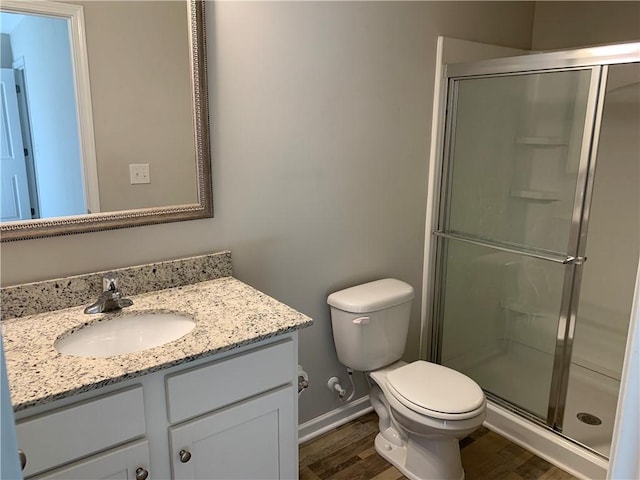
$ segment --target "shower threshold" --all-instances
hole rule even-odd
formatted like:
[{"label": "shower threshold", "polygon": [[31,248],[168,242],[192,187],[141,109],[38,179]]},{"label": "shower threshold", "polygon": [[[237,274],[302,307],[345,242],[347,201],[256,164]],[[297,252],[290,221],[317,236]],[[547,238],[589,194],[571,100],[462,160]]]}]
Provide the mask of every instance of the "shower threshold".
[{"label": "shower threshold", "polygon": [[[546,418],[549,390],[543,387],[550,383],[546,373],[550,371],[552,358],[548,354],[532,349],[518,349],[492,356],[471,367],[459,370],[474,379],[484,389],[498,398],[497,403],[506,403],[514,405],[514,410],[522,410],[530,413],[524,416],[531,418],[538,418],[541,424]],[[619,382],[604,375],[572,363],[569,376],[569,385],[562,431],[563,435],[604,457],[609,457],[616,411]],[[600,424],[586,424],[578,418],[579,413],[588,413],[599,419]]]}]

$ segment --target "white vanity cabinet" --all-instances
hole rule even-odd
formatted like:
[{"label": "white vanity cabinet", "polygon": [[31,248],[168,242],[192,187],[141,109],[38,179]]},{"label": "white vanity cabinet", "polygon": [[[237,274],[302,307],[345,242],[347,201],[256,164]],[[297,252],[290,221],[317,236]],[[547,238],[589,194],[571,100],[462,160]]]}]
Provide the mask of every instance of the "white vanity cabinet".
[{"label": "white vanity cabinet", "polygon": [[26,455],[25,478],[66,480],[103,479],[143,480],[166,479],[294,479],[298,477],[297,422],[297,390],[294,384],[297,368],[297,336],[294,332],[209,358],[190,362],[81,395],[74,401],[73,397],[32,409],[37,414],[29,416],[30,410],[19,412],[16,427],[19,447]]}]

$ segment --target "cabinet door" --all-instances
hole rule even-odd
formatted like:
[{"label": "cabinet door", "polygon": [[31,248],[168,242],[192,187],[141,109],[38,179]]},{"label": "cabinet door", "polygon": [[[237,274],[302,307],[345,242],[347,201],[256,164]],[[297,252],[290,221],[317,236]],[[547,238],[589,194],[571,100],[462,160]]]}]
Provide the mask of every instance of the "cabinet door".
[{"label": "cabinet door", "polygon": [[[57,470],[35,477],[31,477],[32,480],[84,480],[88,479],[103,480],[136,480],[136,469],[141,468],[147,472],[148,478],[152,478],[149,469],[149,459],[148,442],[145,440],[134,443],[96,455]],[[145,472],[141,471],[138,478],[143,479]]]},{"label": "cabinet door", "polygon": [[292,387],[287,387],[232,406],[209,415],[180,425],[170,429],[170,438],[172,450],[173,479],[247,480],[288,479],[297,478],[297,422],[295,416],[295,393]]}]

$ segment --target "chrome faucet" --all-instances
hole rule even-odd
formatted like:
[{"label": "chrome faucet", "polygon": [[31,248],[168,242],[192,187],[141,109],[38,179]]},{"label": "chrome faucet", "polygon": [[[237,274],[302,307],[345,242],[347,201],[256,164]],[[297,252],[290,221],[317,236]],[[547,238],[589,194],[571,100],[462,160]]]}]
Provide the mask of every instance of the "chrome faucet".
[{"label": "chrome faucet", "polygon": [[86,307],[83,313],[92,314],[115,311],[116,310],[133,305],[133,301],[127,298],[123,298],[118,286],[118,278],[116,274],[112,272],[104,274],[103,281],[103,291],[102,293],[96,302]]}]

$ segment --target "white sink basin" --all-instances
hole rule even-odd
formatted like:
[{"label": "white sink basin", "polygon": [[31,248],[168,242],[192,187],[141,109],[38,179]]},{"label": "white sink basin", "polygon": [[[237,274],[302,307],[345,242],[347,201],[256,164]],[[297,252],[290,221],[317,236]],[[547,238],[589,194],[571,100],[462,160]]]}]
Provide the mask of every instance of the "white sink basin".
[{"label": "white sink basin", "polygon": [[118,316],[86,326],[65,337],[55,340],[54,347],[58,352],[69,355],[83,357],[107,357],[140,351],[165,344],[182,337],[195,328],[195,321],[188,316],[172,313],[145,313]]}]

